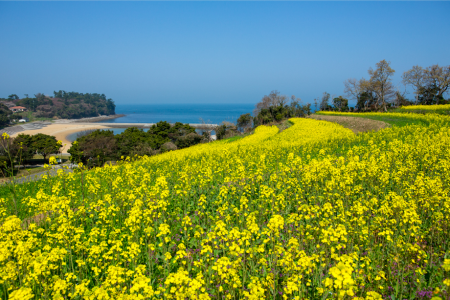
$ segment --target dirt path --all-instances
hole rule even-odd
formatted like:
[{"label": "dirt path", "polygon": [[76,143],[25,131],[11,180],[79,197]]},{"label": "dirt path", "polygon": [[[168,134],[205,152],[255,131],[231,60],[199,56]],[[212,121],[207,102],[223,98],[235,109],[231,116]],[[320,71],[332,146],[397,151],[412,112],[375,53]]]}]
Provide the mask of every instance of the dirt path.
[{"label": "dirt path", "polygon": [[364,132],[373,130],[376,131],[380,130],[384,128],[390,127],[390,124],[381,121],[369,119],[358,117],[334,116],[326,115],[318,115],[314,114],[309,117],[317,120],[322,120],[337,123],[343,126],[352,130],[356,134],[360,132]]}]

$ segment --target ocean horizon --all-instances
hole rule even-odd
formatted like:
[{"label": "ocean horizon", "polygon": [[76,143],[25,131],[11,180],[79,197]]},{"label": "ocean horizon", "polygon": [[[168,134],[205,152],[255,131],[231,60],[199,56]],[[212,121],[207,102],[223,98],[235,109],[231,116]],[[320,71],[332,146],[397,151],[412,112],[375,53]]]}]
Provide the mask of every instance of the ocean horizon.
[{"label": "ocean horizon", "polygon": [[170,123],[180,122],[183,123],[201,123],[201,119],[205,122],[215,124],[219,124],[225,121],[235,123],[239,116],[246,113],[252,114],[255,104],[125,104],[127,105],[116,104],[116,114],[124,114],[124,117],[102,121],[98,123],[156,123],[160,121],[166,121]]},{"label": "ocean horizon", "polygon": [[[124,105],[116,104],[116,114],[123,114],[126,116],[120,118],[104,120],[96,123],[116,123],[118,126],[121,123],[134,123],[139,124],[156,123],[160,121],[166,121],[170,123],[180,122],[183,123],[201,123],[200,118],[206,123],[215,124],[221,124],[223,121],[235,123],[241,114],[252,113],[255,106],[254,104],[132,104]],[[75,141],[83,132],[70,133],[66,138],[71,142]],[[127,128],[111,128],[114,134],[119,134],[125,131]],[[213,130],[212,134],[216,134]]]}]

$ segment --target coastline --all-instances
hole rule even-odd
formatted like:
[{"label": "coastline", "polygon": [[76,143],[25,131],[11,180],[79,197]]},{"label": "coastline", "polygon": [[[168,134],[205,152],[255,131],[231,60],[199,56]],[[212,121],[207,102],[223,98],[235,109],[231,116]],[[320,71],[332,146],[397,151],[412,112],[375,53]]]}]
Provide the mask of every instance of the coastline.
[{"label": "coastline", "polygon": [[[14,127],[19,129],[8,133],[11,137],[15,137],[20,134],[24,134],[33,135],[41,133],[54,136],[63,143],[63,148],[61,149],[61,153],[66,154],[68,149],[72,146],[72,142],[67,138],[72,134],[88,130],[106,129],[128,127],[148,128],[154,123],[97,123],[101,121],[119,118],[125,116],[124,114],[119,114],[117,115],[103,116],[78,119],[59,119],[52,122],[36,122],[28,123],[28,126],[20,125]],[[200,124],[192,123],[191,126],[201,129],[213,129],[218,124]]]},{"label": "coastline", "polygon": [[[118,114],[116,115],[102,116],[86,118],[76,119],[60,119],[56,120],[50,124],[46,124],[43,126],[39,126],[34,129],[27,129],[23,130],[23,128],[19,127],[20,130],[14,132],[10,137],[15,137],[20,134],[25,134],[34,135],[40,133],[55,136],[57,140],[62,141],[63,145],[61,152],[66,155],[68,149],[72,146],[72,142],[67,139],[68,136],[74,133],[83,131],[87,130],[104,129],[110,128],[109,126],[105,126],[100,123],[95,123],[101,121],[119,118],[125,116],[124,114]],[[84,124],[89,123],[91,124]]]},{"label": "coastline", "polygon": [[124,114],[117,114],[115,115],[111,115],[94,117],[75,119],[59,119],[54,121],[54,123],[58,124],[77,123],[93,123],[108,120],[110,120],[123,117],[126,115]]},{"label": "coastline", "polygon": [[71,134],[78,132],[87,130],[100,129],[107,129],[111,127],[100,125],[70,123],[62,124],[54,123],[39,129],[29,130],[25,130],[11,135],[11,137],[15,137],[19,134],[25,134],[34,135],[40,133],[55,136],[57,140],[62,141],[64,147],[60,150],[64,155],[73,143],[66,138]]}]

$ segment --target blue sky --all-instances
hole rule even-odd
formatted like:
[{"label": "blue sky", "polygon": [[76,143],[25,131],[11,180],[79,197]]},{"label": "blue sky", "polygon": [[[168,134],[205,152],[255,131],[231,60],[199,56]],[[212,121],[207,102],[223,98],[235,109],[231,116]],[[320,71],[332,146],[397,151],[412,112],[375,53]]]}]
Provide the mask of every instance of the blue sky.
[{"label": "blue sky", "polygon": [[51,94],[55,90],[104,93],[118,104],[145,103],[256,103],[266,94],[275,89],[286,95],[294,95],[309,103],[326,91],[337,96],[343,94],[343,81],[349,78],[368,77],[367,70],[383,59],[389,60],[396,71],[394,82],[399,84],[401,74],[414,65],[428,66],[434,64],[449,65],[450,2],[0,2],[0,98],[16,92],[21,98],[26,93],[31,95],[40,92]]}]

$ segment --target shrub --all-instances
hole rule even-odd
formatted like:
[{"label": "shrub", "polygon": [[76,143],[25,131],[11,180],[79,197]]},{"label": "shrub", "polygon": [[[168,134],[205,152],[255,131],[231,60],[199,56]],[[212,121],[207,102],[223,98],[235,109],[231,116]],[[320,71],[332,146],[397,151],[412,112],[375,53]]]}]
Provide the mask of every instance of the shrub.
[{"label": "shrub", "polygon": [[177,146],[173,143],[171,142],[167,142],[163,144],[160,149],[161,149],[161,152],[165,152],[175,150],[177,150]]},{"label": "shrub", "polygon": [[175,144],[176,145],[178,149],[180,149],[192,146],[197,144],[201,142],[202,138],[199,134],[190,132],[192,133],[190,133],[184,136],[179,137],[176,141]]}]

